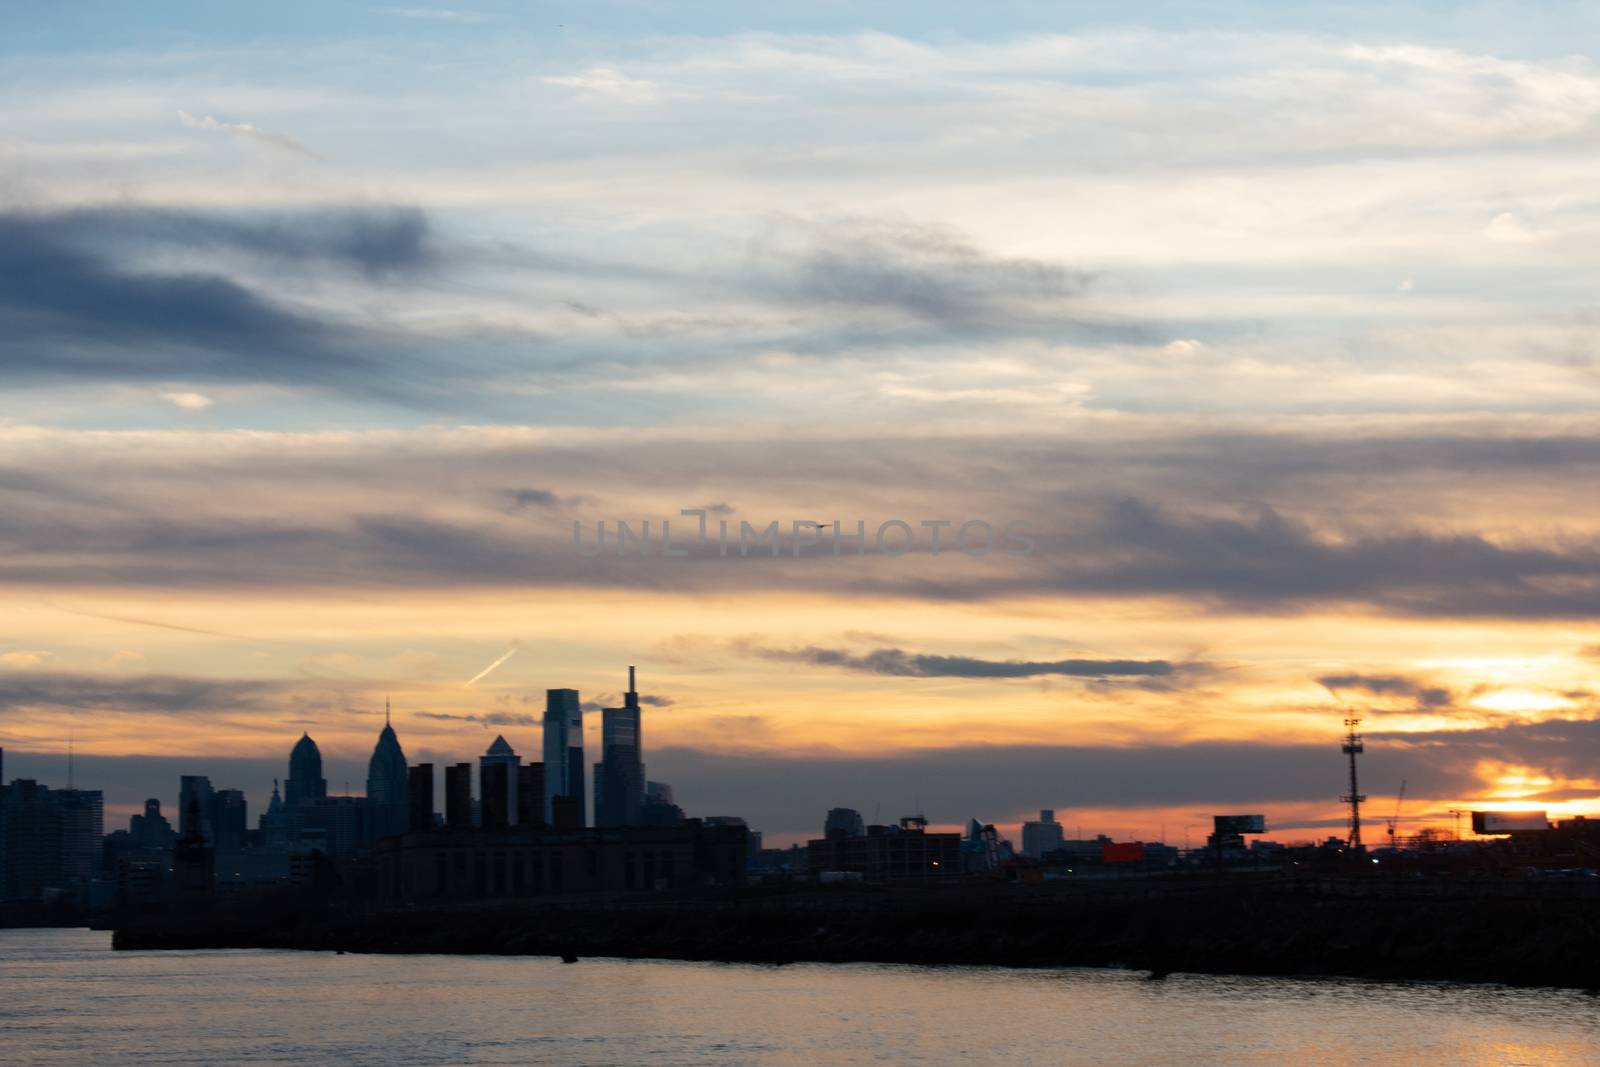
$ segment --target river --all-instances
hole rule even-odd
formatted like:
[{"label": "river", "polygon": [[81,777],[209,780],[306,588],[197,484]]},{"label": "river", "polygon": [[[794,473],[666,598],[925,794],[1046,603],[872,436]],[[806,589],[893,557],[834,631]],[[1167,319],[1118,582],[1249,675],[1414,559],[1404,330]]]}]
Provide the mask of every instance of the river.
[{"label": "river", "polygon": [[1541,1065],[1600,1064],[1600,999],[1574,991],[1180,975],[1152,982],[1132,972],[875,965],[753,965],[587,959],[571,965],[540,957],[345,955],[280,951],[111,952],[108,933],[80,930],[0,930],[0,1063],[329,1064],[783,1065],[1000,1063],[1154,1067],[1208,1065]]}]

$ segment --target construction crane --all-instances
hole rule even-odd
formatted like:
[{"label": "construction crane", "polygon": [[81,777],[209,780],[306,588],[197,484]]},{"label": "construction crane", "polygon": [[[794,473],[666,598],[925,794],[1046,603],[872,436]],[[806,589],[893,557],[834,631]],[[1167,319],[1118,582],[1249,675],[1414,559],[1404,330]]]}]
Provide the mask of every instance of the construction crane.
[{"label": "construction crane", "polygon": [[1406,788],[1406,780],[1403,779],[1398,792],[1394,814],[1387,822],[1387,831],[1390,849],[1395,849],[1397,845],[1397,824],[1401,816],[1401,810]]}]

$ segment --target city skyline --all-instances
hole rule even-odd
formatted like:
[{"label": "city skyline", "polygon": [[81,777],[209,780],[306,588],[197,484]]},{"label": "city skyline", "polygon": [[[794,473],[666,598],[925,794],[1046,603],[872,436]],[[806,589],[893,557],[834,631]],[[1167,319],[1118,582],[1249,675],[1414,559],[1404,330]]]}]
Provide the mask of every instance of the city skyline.
[{"label": "city skyline", "polygon": [[[1310,838],[1343,826],[1340,722],[1360,716],[1369,742],[1363,787],[1383,815],[1406,781],[1406,820],[1446,828],[1458,809],[1542,807],[1557,816],[1600,813],[1600,520],[1586,500],[1600,461],[1589,299],[1600,215],[1591,202],[1600,72],[1570,45],[1596,17],[1570,4],[1507,16],[1496,5],[1239,6],[1119,12],[1018,4],[1003,19],[950,4],[756,13],[732,4],[597,4],[555,15],[498,5],[443,15],[294,0],[265,11],[35,12],[1,44],[6,179],[0,186],[0,591],[0,741],[21,773],[59,782],[69,740],[121,820],[204,757],[228,760],[259,811],[284,733],[318,735],[330,793],[358,792],[386,697],[411,760],[447,765],[500,733],[528,758],[552,683],[586,693],[594,710],[624,703],[614,663],[638,662],[651,682],[650,769],[698,810],[749,812],[773,834],[803,835],[770,792],[897,817],[920,801],[946,827],[975,816],[1017,829],[1047,805],[1073,823],[1170,838],[1214,809],[1273,812],[1275,826]],[[585,556],[572,537],[599,521],[715,523],[908,523],[912,553]],[[931,552],[927,523],[1025,522],[1031,554]],[[582,752],[604,758],[599,716],[586,712]]]}]

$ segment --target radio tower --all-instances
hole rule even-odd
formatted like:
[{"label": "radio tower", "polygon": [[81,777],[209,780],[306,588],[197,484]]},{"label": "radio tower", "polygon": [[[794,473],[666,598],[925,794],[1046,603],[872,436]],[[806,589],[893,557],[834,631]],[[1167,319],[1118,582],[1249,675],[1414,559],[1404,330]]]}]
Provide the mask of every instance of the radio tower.
[{"label": "radio tower", "polygon": [[1361,720],[1354,718],[1344,719],[1348,732],[1341,750],[1349,757],[1350,788],[1348,795],[1340,797],[1341,802],[1349,803],[1351,811],[1350,818],[1349,847],[1353,852],[1362,849],[1361,833],[1360,806],[1367,798],[1359,793],[1357,770],[1357,756],[1364,751],[1364,743],[1356,728]]}]

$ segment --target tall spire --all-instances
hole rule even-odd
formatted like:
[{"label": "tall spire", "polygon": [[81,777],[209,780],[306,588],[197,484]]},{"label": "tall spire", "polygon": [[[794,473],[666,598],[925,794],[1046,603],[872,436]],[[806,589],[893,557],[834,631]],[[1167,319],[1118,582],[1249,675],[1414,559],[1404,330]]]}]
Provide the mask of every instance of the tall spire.
[{"label": "tall spire", "polygon": [[390,720],[390,700],[386,695],[385,706],[385,710],[386,726],[391,725]]}]

